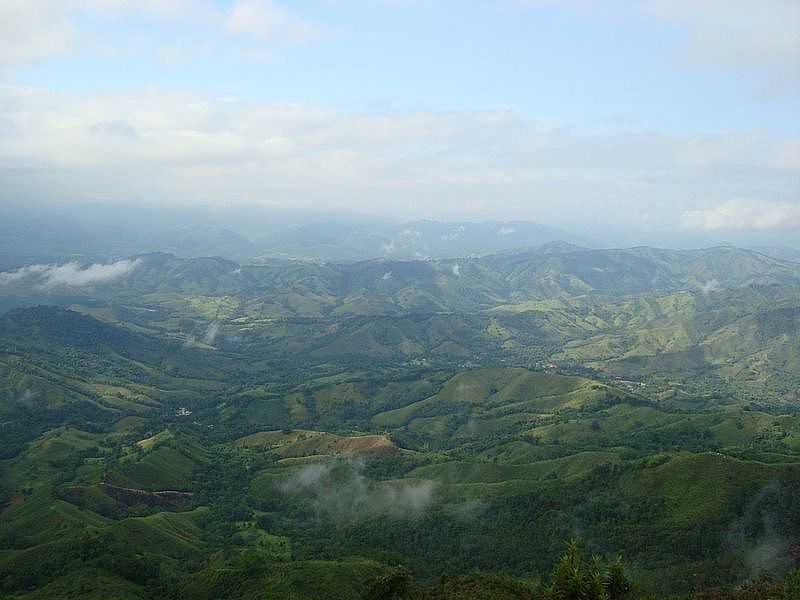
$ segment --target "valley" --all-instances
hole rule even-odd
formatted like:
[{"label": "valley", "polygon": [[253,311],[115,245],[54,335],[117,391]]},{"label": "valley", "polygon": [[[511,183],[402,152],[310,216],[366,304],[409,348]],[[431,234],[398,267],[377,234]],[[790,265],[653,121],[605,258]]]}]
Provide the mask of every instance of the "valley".
[{"label": "valley", "polygon": [[[129,257],[134,269],[114,281],[62,289],[42,285],[35,270],[8,279],[0,288],[5,313],[0,318],[0,590],[8,598],[296,598],[437,597],[528,598],[549,581],[550,572],[569,539],[578,538],[588,551],[612,559],[620,554],[638,591],[666,597],[745,584],[767,575],[780,580],[798,566],[800,463],[800,264],[730,247],[698,251],[594,250],[551,243],[533,250],[465,259],[323,263],[277,260],[268,265],[246,265],[219,258],[180,259],[164,253]],[[410,595],[373,595],[398,576]]]}]

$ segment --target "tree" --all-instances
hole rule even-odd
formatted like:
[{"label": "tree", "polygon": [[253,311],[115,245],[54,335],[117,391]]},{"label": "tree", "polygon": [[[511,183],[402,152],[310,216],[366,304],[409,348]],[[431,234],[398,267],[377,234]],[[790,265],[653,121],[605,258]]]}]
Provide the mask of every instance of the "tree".
[{"label": "tree", "polygon": [[545,596],[547,600],[586,600],[586,585],[583,572],[581,550],[576,540],[572,540],[569,544],[567,549],[555,567],[553,572],[551,585],[546,589]]},{"label": "tree", "polygon": [[625,598],[630,593],[632,586],[625,574],[623,561],[621,557],[617,557],[617,559],[609,565],[606,576],[606,589],[610,600],[616,600]]},{"label": "tree", "polygon": [[624,600],[629,594],[631,590],[631,585],[624,572],[624,566],[620,557],[608,566],[599,556],[593,556],[587,565],[583,560],[580,546],[577,540],[572,540],[554,568],[550,585],[545,589],[544,596],[545,600]]}]

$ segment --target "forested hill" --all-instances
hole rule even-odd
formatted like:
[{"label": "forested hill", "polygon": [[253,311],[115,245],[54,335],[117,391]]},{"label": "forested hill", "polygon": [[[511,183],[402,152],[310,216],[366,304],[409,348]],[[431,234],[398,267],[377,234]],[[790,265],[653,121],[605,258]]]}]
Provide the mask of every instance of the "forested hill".
[{"label": "forested hill", "polygon": [[533,251],[495,255],[481,258],[414,261],[376,260],[347,264],[276,261],[266,266],[242,266],[220,259],[180,259],[167,255],[142,256],[142,269],[135,270],[127,285],[139,291],[189,291],[238,293],[282,291],[291,286],[297,294],[309,293],[345,297],[364,291],[390,297],[414,289],[449,308],[458,309],[461,292],[470,292],[476,305],[489,306],[497,299],[556,297],[563,295],[592,294],[622,295],[683,290],[711,291],[754,285],[794,285],[800,283],[800,263],[775,259],[756,252],[728,247],[691,251],[680,251],[639,248],[623,250],[590,250],[556,243]]},{"label": "forested hill", "polygon": [[[685,251],[638,248],[619,250],[592,250],[555,242],[530,251],[491,255],[478,258],[414,261],[375,260],[343,264],[273,260],[261,265],[241,265],[222,258],[181,259],[169,254],[150,254],[131,257],[136,266],[126,278],[108,284],[93,286],[88,294],[105,296],[126,291],[141,294],[163,292],[223,295],[294,294],[322,301],[341,300],[364,295],[365,301],[382,302],[399,310],[471,310],[514,301],[581,295],[602,295],[615,296],[688,290],[709,293],[720,290],[750,286],[793,285],[800,283],[800,263],[773,258],[757,252],[729,247]],[[42,289],[33,271],[28,277],[9,278],[0,288],[2,296],[31,294]],[[52,293],[77,293],[75,288],[53,286]]]}]

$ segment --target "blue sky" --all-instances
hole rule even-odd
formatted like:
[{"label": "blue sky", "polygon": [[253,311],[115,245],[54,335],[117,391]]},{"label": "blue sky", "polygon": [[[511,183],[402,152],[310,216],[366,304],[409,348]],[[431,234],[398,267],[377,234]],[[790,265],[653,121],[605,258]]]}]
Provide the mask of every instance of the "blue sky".
[{"label": "blue sky", "polygon": [[287,2],[247,0],[1,0],[0,9],[0,159],[0,179],[11,194],[115,201],[260,202],[440,218],[527,218],[549,222],[604,218],[635,227],[681,227],[688,230],[800,230],[800,4],[793,0],[507,0],[464,2],[421,0],[326,0]]}]

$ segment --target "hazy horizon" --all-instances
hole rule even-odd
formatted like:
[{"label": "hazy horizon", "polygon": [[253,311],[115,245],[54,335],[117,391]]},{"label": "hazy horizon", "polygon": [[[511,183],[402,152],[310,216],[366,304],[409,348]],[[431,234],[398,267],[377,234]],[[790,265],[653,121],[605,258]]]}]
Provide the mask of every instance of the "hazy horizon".
[{"label": "hazy horizon", "polygon": [[[626,248],[642,246],[670,249],[699,249],[727,245],[760,250],[791,250],[781,257],[795,259],[800,252],[800,239],[793,230],[741,231],[690,231],[657,226],[632,228],[610,223],[598,228],[577,220],[571,223],[474,217],[462,219],[414,218],[338,209],[321,210],[263,206],[257,204],[170,206],[147,204],[56,202],[41,201],[0,205],[0,230],[7,242],[1,246],[8,260],[16,256],[20,265],[30,258],[48,256],[54,258],[83,255],[118,257],[150,252],[170,252],[184,256],[220,255],[245,262],[256,256],[266,255],[299,232],[309,241],[327,240],[330,257],[313,255],[319,259],[344,260],[341,251],[356,238],[363,238],[360,253],[348,259],[454,257],[536,247],[554,240],[588,248]],[[426,237],[418,241],[427,247],[432,240],[439,248],[435,251],[399,254],[385,244],[413,235]],[[191,238],[191,244],[171,243],[177,238]],[[471,230],[465,234],[461,231],[465,225]],[[430,231],[418,232],[420,226]]]}]

